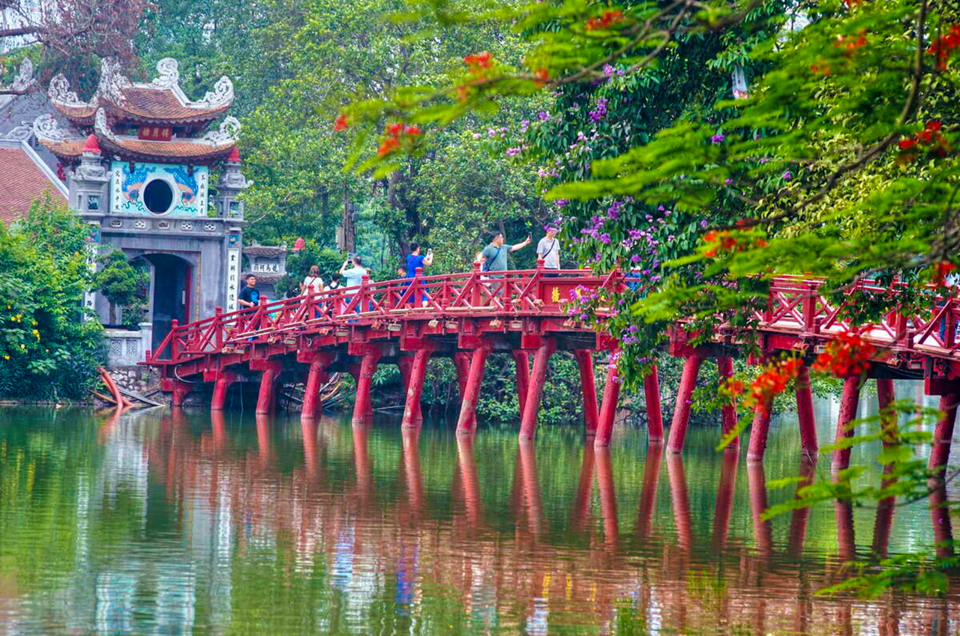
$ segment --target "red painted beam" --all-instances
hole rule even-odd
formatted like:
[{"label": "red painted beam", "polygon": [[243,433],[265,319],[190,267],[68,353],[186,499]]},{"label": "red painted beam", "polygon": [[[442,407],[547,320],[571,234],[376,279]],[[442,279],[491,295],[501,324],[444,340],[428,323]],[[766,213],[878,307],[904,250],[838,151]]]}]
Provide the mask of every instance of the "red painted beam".
[{"label": "red painted beam", "polygon": [[511,352],[514,359],[519,403],[519,412],[522,418],[525,406],[527,393],[529,389],[530,372],[529,355],[527,351],[521,350],[512,350]]},{"label": "red painted beam", "polygon": [[535,433],[541,398],[545,382],[550,358],[556,350],[556,340],[552,337],[544,337],[535,355],[532,373],[522,416],[519,436],[521,440],[531,440]]},{"label": "red painted beam", "polygon": [[476,409],[483,377],[485,364],[490,348],[486,346],[480,346],[473,350],[469,373],[462,401],[457,427],[457,434],[463,436],[473,435],[476,430]]},{"label": "red painted beam", "polygon": [[594,443],[598,447],[606,447],[610,445],[619,397],[620,385],[615,367],[608,366],[604,388],[603,399],[599,414],[598,428]]},{"label": "red painted beam", "polygon": [[[853,437],[855,432],[849,425],[857,416],[857,409],[860,393],[860,376],[852,376],[845,379],[843,388],[835,438],[835,444],[846,438]],[[850,463],[851,448],[841,448],[833,451],[832,466],[834,470],[840,470],[848,468]]]},{"label": "red painted beam", "polygon": [[[738,423],[738,417],[735,404],[729,400],[725,400],[721,408],[722,426],[722,434],[724,437],[731,431],[735,429]],[[719,357],[717,360],[718,371],[719,375],[722,380],[727,380],[733,378],[733,365],[731,357]],[[739,436],[731,441],[727,448],[734,449],[739,449]]]},{"label": "red painted beam", "polygon": [[432,344],[418,349],[415,354],[406,391],[406,402],[401,424],[402,428],[418,428],[422,422],[421,409],[420,403],[425,375],[430,357],[432,353]]},{"label": "red painted beam", "polygon": [[373,411],[371,398],[372,378],[376,371],[382,353],[379,347],[373,346],[368,346],[363,351],[359,369],[356,380],[356,391],[353,415],[353,423],[358,424],[368,421],[372,418]]},{"label": "red painted beam", "polygon": [[808,366],[804,365],[800,369],[795,381],[796,393],[797,412],[801,442],[801,446],[805,456],[816,459],[818,451],[818,442],[814,416],[811,385]]},{"label": "red painted beam", "polygon": [[263,370],[261,375],[256,414],[271,414],[275,412],[277,400],[276,390],[280,374],[282,370],[282,364],[278,361],[272,361],[262,366]]},{"label": "red painted beam", "polygon": [[681,380],[678,391],[674,413],[667,446],[667,450],[674,453],[682,452],[690,416],[692,394],[695,388],[700,368],[703,362],[703,358],[696,355],[686,357],[683,367]]},{"label": "red painted beam", "polygon": [[599,423],[599,415],[594,373],[593,352],[589,350],[580,349],[573,352],[578,364],[580,375],[583,404],[584,425],[587,436],[595,436]]},{"label": "red painted beam", "polygon": [[644,390],[647,414],[648,442],[659,443],[663,441],[664,433],[659,377],[657,365],[652,365],[650,370],[644,377]]}]

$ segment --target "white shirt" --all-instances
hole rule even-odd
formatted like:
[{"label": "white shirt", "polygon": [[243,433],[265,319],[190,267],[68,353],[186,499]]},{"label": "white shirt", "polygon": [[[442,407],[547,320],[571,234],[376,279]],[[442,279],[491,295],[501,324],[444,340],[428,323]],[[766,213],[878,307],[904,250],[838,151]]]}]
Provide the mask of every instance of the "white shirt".
[{"label": "white shirt", "polygon": [[322,292],[324,289],[323,280],[319,277],[313,277],[307,276],[303,282],[305,288],[304,293],[311,293]]},{"label": "white shirt", "polygon": [[555,237],[552,241],[545,236],[539,242],[537,248],[537,257],[545,260],[544,266],[548,269],[560,269],[560,246],[559,239]]}]

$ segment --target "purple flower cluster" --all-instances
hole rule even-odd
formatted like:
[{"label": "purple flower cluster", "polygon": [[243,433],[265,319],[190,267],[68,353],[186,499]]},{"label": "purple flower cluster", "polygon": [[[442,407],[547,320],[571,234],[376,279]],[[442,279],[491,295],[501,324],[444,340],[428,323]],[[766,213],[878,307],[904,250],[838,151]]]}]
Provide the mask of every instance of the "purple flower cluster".
[{"label": "purple flower cluster", "polygon": [[711,137],[711,142],[714,144],[718,144],[722,143],[725,139],[725,135],[721,133],[717,133]]},{"label": "purple flower cluster", "polygon": [[608,101],[602,97],[598,97],[595,108],[589,112],[590,121],[597,122],[601,121],[607,112]]},{"label": "purple flower cluster", "polygon": [[546,122],[551,120],[551,116],[549,112],[545,111],[540,111],[538,114],[540,121]]}]

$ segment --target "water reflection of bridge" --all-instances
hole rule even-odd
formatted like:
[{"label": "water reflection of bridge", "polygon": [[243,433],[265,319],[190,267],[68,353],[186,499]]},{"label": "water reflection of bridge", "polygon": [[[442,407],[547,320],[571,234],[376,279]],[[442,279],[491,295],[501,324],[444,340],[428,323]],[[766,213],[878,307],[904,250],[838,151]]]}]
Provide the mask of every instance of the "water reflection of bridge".
[{"label": "water reflection of bridge", "polygon": [[[272,420],[258,417],[256,447],[237,454],[222,414],[214,414],[211,428],[193,436],[181,411],[175,409],[146,449],[152,475],[165,485],[167,498],[186,510],[197,498],[217,518],[231,526],[240,550],[267,545],[281,551],[288,536],[293,566],[285,578],[307,577],[325,569],[331,585],[348,593],[354,618],[368,614],[376,592],[395,585],[397,608],[415,616],[424,611],[424,596],[453,590],[469,620],[482,627],[515,628],[538,634],[558,623],[597,626],[603,634],[631,621],[645,631],[782,633],[948,633],[949,617],[958,615],[958,598],[924,600],[891,594],[871,603],[814,596],[816,590],[842,579],[840,564],[858,556],[851,507],[836,503],[837,552],[825,559],[805,552],[809,509],[792,511],[787,542],[777,545],[770,522],[761,519],[769,501],[763,465],[746,466],[753,540],[729,536],[740,459],[735,452],[723,455],[711,536],[696,536],[683,458],[652,446],[644,467],[639,501],[631,527],[621,524],[610,450],[584,447],[574,499],[569,506],[569,526],[590,535],[586,545],[572,545],[554,536],[541,494],[541,479],[532,443],[522,443],[517,447],[510,499],[513,537],[485,509],[472,438],[458,438],[456,468],[449,488],[454,500],[453,514],[432,510],[421,467],[419,429],[403,429],[395,478],[404,495],[391,499],[379,495],[366,426],[348,429],[326,421],[303,420],[299,428],[304,462],[290,469],[279,467]],[[889,545],[893,508],[878,509],[870,549],[883,556]],[[655,524],[657,496],[665,472],[676,536]],[[351,443],[353,478],[328,471],[328,455]],[[930,515],[937,541],[950,538],[950,519],[934,506]],[[805,460],[800,464],[800,476],[811,480],[815,465]],[[946,495],[935,493],[932,504]]]}]

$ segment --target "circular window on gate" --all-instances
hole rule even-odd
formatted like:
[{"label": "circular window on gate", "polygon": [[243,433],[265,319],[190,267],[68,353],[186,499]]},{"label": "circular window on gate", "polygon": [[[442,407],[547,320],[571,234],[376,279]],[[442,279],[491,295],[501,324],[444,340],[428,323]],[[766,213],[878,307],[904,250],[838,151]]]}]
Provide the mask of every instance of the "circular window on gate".
[{"label": "circular window on gate", "polygon": [[155,214],[164,214],[170,211],[173,204],[174,196],[174,190],[170,183],[162,179],[154,179],[147,184],[143,190],[143,200],[144,204],[148,210]]}]

